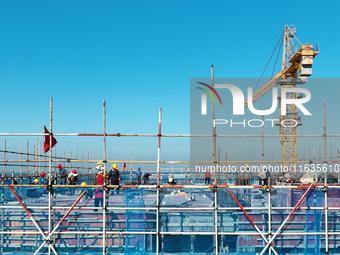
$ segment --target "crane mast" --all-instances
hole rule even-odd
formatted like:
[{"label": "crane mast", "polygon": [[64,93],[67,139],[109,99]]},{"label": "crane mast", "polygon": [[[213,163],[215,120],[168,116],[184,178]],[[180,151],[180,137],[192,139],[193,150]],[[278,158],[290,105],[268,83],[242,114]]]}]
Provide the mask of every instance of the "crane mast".
[{"label": "crane mast", "polygon": [[[280,110],[279,123],[275,124],[279,126],[281,135],[280,140],[282,147],[282,165],[293,165],[294,169],[296,164],[296,149],[297,137],[287,135],[297,135],[299,126],[303,124],[303,119],[298,114],[298,110],[295,104],[286,104],[286,115],[281,115],[281,92],[283,88],[295,88],[297,84],[303,84],[307,82],[308,78],[312,73],[313,58],[319,53],[319,46],[311,44],[301,44],[295,36],[296,29],[294,25],[285,25],[283,43],[283,47],[282,70],[272,78],[253,95],[253,103],[277,86],[280,85],[280,94],[279,98],[280,102]],[[286,99],[296,99],[302,96],[296,93],[286,93]],[[297,50],[297,47],[293,40],[295,40],[302,45]],[[244,107],[248,106],[247,100],[245,100]],[[281,125],[282,121],[285,125]]]}]

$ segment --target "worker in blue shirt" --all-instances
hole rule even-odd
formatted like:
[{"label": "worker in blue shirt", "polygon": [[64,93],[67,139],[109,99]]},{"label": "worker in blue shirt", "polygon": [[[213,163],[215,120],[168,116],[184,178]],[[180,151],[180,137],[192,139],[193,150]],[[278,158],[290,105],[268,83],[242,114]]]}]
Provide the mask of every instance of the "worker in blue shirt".
[{"label": "worker in blue shirt", "polygon": [[141,179],[142,173],[140,167],[138,167],[138,171],[136,173],[137,184],[140,185],[141,183]]}]

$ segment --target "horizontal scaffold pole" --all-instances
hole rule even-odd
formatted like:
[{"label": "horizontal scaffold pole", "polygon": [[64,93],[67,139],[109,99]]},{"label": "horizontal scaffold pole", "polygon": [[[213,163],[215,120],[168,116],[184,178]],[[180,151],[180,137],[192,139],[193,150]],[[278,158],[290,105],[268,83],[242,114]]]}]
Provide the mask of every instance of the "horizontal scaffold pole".
[{"label": "horizontal scaffold pole", "polygon": [[[216,134],[216,137],[269,137],[267,138],[274,137],[326,137],[340,137],[340,134],[317,134],[295,135],[243,135],[239,135],[235,134],[231,135],[223,134]],[[105,134],[106,137],[159,137],[159,134],[123,134],[118,133],[114,134]],[[104,136],[104,133],[53,133],[52,136]],[[162,137],[213,137],[213,134],[161,134]],[[49,133],[0,133],[0,136],[49,136]]]},{"label": "horizontal scaffold pole", "polygon": [[[216,163],[221,164],[242,164],[246,163],[251,164],[259,164],[263,163],[267,164],[269,163],[276,164],[280,164],[283,162],[281,161],[219,161]],[[215,162],[211,161],[160,161],[161,164],[212,164]],[[157,164],[157,161],[136,161],[114,160],[108,160],[104,163],[135,163],[142,164],[140,163],[151,164]],[[24,160],[26,159],[18,160],[4,159],[0,159],[0,162],[49,162],[49,160]],[[97,160],[76,160],[61,159],[57,160],[52,160],[52,162],[81,162],[96,163],[99,161]],[[302,164],[311,163],[311,161],[310,161],[304,160],[306,161],[294,161],[284,162],[287,164],[297,164],[301,163]]]}]

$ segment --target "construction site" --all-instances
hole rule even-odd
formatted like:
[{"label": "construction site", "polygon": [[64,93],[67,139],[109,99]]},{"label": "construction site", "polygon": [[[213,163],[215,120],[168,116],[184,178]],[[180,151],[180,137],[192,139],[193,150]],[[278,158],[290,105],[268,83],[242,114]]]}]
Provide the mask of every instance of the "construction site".
[{"label": "construction site", "polygon": [[[159,107],[157,134],[143,134],[106,133],[106,100],[103,101],[103,133],[55,133],[53,129],[53,102],[51,97],[49,126],[41,133],[0,133],[4,143],[0,163],[3,168],[0,189],[1,254],[155,254],[221,254],[340,254],[340,197],[339,170],[340,160],[339,149],[334,156],[329,138],[337,138],[340,134],[327,134],[326,103],[323,110],[323,131],[316,134],[298,134],[297,130],[302,121],[298,111],[302,108],[291,102],[303,98],[297,85],[306,83],[312,72],[313,59],[319,54],[319,45],[296,43],[295,26],[286,25],[279,42],[283,50],[282,69],[252,95],[252,103],[246,99],[242,101],[243,109],[248,107],[254,111],[253,103],[271,92],[274,88],[279,90],[279,96],[276,101],[286,100],[286,104],[279,104],[280,109],[285,106],[283,113],[272,124],[279,127],[279,134],[255,134],[247,135],[222,134],[216,131],[214,108],[221,99],[215,89],[222,87],[215,86],[213,65],[211,69],[211,84],[198,82],[212,98],[212,118],[209,122],[211,133],[170,134],[162,133],[162,109]],[[108,158],[106,152],[113,136],[119,139],[147,137],[158,140],[157,161],[143,161]],[[209,139],[208,160],[198,160],[194,157],[186,161],[163,161],[161,155],[161,140],[178,138]],[[228,139],[234,137],[242,139],[258,138],[262,144],[261,160],[248,159],[233,161],[219,154],[216,141],[220,138]],[[103,153],[100,159],[92,159],[92,152],[80,156],[58,151],[58,145],[53,141],[59,137],[99,137],[103,142]],[[282,151],[280,160],[264,160],[264,139],[272,141],[271,137],[281,141],[275,145]],[[113,184],[104,178],[103,184],[98,186],[98,164],[102,164],[104,172],[109,172],[117,163],[120,174],[119,184]],[[322,139],[318,156],[314,147],[303,154],[297,150],[298,138]],[[13,137],[32,137],[37,139],[33,146],[23,140],[20,145],[20,150],[10,151],[7,147]],[[64,184],[57,168],[59,164],[69,173],[77,173],[78,181],[73,185]],[[138,183],[135,176],[139,168],[150,177]],[[202,106],[197,114],[206,115],[207,109]],[[206,108],[207,98],[205,93],[201,98]],[[175,179],[174,183],[168,182],[171,178]],[[273,166],[265,169],[264,164]],[[37,140],[43,138],[43,144]]]}]

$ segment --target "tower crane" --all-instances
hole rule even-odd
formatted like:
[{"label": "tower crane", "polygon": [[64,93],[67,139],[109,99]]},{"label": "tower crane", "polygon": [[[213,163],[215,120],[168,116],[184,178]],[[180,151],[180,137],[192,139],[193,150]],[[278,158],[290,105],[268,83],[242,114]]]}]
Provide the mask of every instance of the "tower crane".
[{"label": "tower crane", "polygon": [[[275,87],[280,85],[280,96],[282,88],[291,88],[296,86],[296,84],[303,84],[307,82],[309,76],[312,75],[313,58],[319,53],[319,48],[318,44],[303,44],[297,49],[296,44],[294,44],[293,39],[299,42],[295,36],[296,30],[295,25],[285,25],[283,36],[283,47],[282,68],[280,72],[278,73],[256,92],[254,93],[252,101],[254,103]],[[281,134],[280,140],[282,147],[282,165],[295,164],[296,160],[296,150],[297,136],[287,136],[289,135],[297,135],[298,131],[298,126],[302,124],[302,118],[298,114],[297,106],[293,104],[286,104],[286,115],[281,115],[281,97],[279,97],[280,103],[280,110],[279,123],[275,124],[280,127],[280,136]],[[302,96],[297,93],[287,93],[286,95],[287,99],[296,99]],[[248,104],[247,100],[245,100],[244,107],[246,108]],[[283,120],[287,125],[281,125]]]}]

